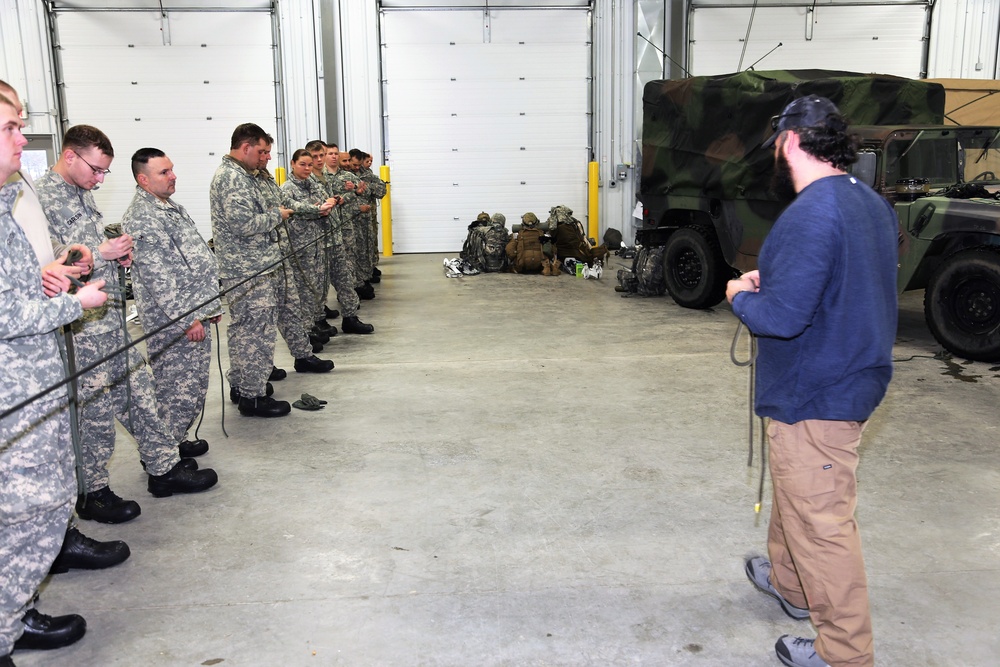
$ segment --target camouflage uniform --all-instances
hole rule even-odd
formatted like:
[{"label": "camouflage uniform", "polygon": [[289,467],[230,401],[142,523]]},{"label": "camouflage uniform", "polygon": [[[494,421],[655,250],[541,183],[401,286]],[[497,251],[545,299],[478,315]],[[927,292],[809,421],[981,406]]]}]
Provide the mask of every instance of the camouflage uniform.
[{"label": "camouflage uniform", "polygon": [[361,268],[358,263],[358,249],[361,238],[358,229],[360,224],[367,221],[360,210],[360,206],[366,203],[364,195],[357,195],[354,189],[348,189],[345,184],[350,181],[356,184],[360,181],[357,175],[345,169],[339,169],[330,186],[330,191],[335,195],[344,198],[344,203],[337,209],[340,217],[339,226],[344,245],[349,274],[353,280],[353,288],[361,287],[371,274],[362,275]]},{"label": "camouflage uniform", "polygon": [[360,174],[361,178],[367,185],[368,202],[371,207],[369,213],[371,220],[368,229],[366,258],[368,271],[366,276],[371,277],[378,262],[379,253],[378,248],[378,203],[386,194],[386,184],[370,168],[362,168]]},{"label": "camouflage uniform", "polygon": [[[203,408],[208,388],[212,341],[209,319],[221,313],[221,304],[218,298],[218,272],[215,258],[184,208],[171,200],[164,201],[137,186],[135,195],[122,220],[123,229],[134,240],[132,274],[140,320],[146,332],[163,329],[147,338],[147,351],[155,382],[157,405],[163,422],[175,440],[182,441]],[[205,340],[189,341],[185,331],[198,320],[205,326]],[[181,321],[166,325],[179,316]]]},{"label": "camouflage uniform", "polygon": [[323,307],[325,303],[327,279],[326,262],[326,235],[329,228],[327,217],[319,215],[319,204],[328,199],[326,190],[317,180],[310,178],[298,180],[293,174],[281,187],[289,206],[296,212],[289,218],[287,226],[291,244],[296,249],[291,260],[292,268],[304,315],[311,324],[325,317]]},{"label": "camouflage uniform", "polygon": [[[298,291],[292,262],[293,256],[291,243],[289,238],[287,221],[282,221],[277,230],[279,237],[279,250],[282,261],[273,274],[274,288],[277,301],[277,328],[284,339],[292,356],[297,359],[309,357],[312,353],[312,347],[306,332],[313,326],[313,320],[306,320],[307,313],[302,309],[302,299]],[[260,169],[255,173],[264,201],[265,207],[280,206],[287,208],[294,208],[266,169]]]},{"label": "camouflage uniform", "polygon": [[[79,428],[82,447],[85,491],[89,493],[107,487],[109,483],[107,464],[114,450],[116,417],[137,441],[141,459],[150,475],[163,475],[179,462],[178,444],[160,418],[157,411],[152,374],[135,347],[125,353],[117,354],[79,379]],[[77,368],[88,366],[122,348],[126,341],[122,308],[124,295],[114,287],[120,285],[116,261],[102,259],[97,247],[104,241],[102,214],[98,211],[92,193],[68,183],[57,173],[49,171],[37,183],[37,193],[49,222],[49,229],[54,243],[86,245],[93,253],[94,267],[91,279],[105,279],[111,293],[104,307],[89,309],[72,326]]]},{"label": "camouflage uniform", "polygon": [[[66,387],[61,388],[0,421],[0,600],[0,656],[9,655],[23,628],[21,620],[37,589],[60,550],[67,528],[76,491],[73,450],[69,430]],[[24,234],[12,218],[11,209],[23,183],[14,183],[0,187],[0,233],[6,239],[0,272],[0,377],[4,390],[0,395],[0,410],[5,410],[65,378],[56,329],[82,315],[80,301],[65,294],[48,300],[42,290],[36,257]]]},{"label": "camouflage uniform", "polygon": [[210,206],[214,242],[223,288],[228,291],[231,320],[227,331],[230,362],[228,381],[244,397],[264,397],[267,378],[272,371],[276,336],[277,300],[274,267],[281,262],[277,228],[283,220],[276,204],[267,208],[257,179],[237,161],[227,154],[214,174],[210,188]]},{"label": "camouflage uniform", "polygon": [[[344,229],[345,215],[342,209],[347,205],[337,205],[327,218],[330,230],[328,238],[329,242],[327,249],[327,266],[329,281],[335,288],[343,317],[355,317],[360,305],[360,299],[355,289],[355,280],[344,239]],[[342,196],[344,191],[338,181],[338,175],[344,171],[331,172],[325,170],[328,196]],[[312,178],[316,178],[315,173]]]}]

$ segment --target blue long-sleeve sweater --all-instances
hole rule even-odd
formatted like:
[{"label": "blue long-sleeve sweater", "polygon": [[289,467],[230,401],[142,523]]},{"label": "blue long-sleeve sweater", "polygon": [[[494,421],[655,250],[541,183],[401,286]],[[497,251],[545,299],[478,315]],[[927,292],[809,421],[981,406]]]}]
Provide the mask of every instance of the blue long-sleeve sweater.
[{"label": "blue long-sleeve sweater", "polygon": [[884,396],[892,374],[892,349],[897,327],[897,219],[890,204],[870,188],[849,175],[822,178],[807,186],[780,216],[765,241],[759,257],[760,292],[740,292],[733,300],[733,311],[758,337],[758,349],[755,409],[757,414],[791,424],[807,419],[862,421],[868,418]]}]

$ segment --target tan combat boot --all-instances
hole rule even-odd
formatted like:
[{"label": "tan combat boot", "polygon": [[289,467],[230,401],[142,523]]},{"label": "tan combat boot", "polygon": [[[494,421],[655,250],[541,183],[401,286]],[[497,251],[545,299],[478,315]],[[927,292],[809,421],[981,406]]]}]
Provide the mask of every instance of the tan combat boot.
[{"label": "tan combat boot", "polygon": [[551,261],[551,275],[556,276],[560,276],[560,262],[557,257],[553,257]]},{"label": "tan combat boot", "polygon": [[542,268],[541,272],[543,276],[551,276],[551,266],[548,258],[543,257],[541,261],[541,266]]}]

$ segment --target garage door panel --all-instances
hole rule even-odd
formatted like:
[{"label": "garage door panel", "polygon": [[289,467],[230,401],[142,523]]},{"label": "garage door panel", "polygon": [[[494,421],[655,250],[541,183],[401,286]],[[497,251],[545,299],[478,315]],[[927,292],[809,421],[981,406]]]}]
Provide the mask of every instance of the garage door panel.
[{"label": "garage door panel", "polygon": [[[392,107],[393,117],[478,114],[486,116],[513,113],[541,113],[557,111],[563,113],[570,109],[585,114],[588,107],[586,80],[508,80],[472,80],[463,82],[394,80],[386,88],[386,100]],[[424,98],[419,106],[407,103],[420,97]]]},{"label": "garage door panel", "polygon": [[224,154],[228,152],[232,131],[239,123],[255,122],[276,136],[274,66],[271,45],[271,15],[259,12],[197,12],[168,14],[169,45],[164,45],[159,16],[155,13],[61,12],[56,16],[66,116],[70,124],[88,123],[99,127],[110,137],[117,156],[104,185],[94,194],[108,221],[118,221],[133,197],[135,186],[130,169],[130,156],[139,148],[151,146],[163,149],[175,164],[179,187],[174,199],[188,209],[203,236],[212,234],[207,200],[210,181]]},{"label": "garage door panel", "polygon": [[[587,11],[547,10],[493,10],[486,31],[481,11],[454,19],[454,11],[383,12],[383,60],[386,143],[393,182],[394,249],[398,252],[451,252],[460,249],[469,222],[480,210],[501,211],[517,220],[522,212],[533,210],[543,219],[551,206],[562,204],[585,211],[589,135],[589,24]],[[447,32],[454,46],[418,33],[424,24]],[[438,24],[454,22],[449,29]]]}]

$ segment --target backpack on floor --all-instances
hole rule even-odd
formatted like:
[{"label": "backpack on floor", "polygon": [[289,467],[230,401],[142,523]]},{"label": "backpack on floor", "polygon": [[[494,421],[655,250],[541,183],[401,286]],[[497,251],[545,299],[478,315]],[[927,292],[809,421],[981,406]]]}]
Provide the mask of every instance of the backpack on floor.
[{"label": "backpack on floor", "polygon": [[507,246],[507,253],[512,270],[518,273],[533,272],[539,272],[542,267],[543,252],[542,245],[542,232],[536,227],[522,227],[515,237]]},{"label": "backpack on floor", "polygon": [[504,225],[492,222],[475,221],[469,227],[468,234],[463,246],[460,257],[468,262],[475,268],[483,272],[501,272],[507,269],[507,258],[505,249],[509,239],[509,233]]},{"label": "backpack on floor", "polygon": [[633,271],[636,281],[636,292],[642,296],[658,296],[665,293],[666,288],[663,261],[664,247],[648,247],[644,246],[638,252],[633,263]]}]

